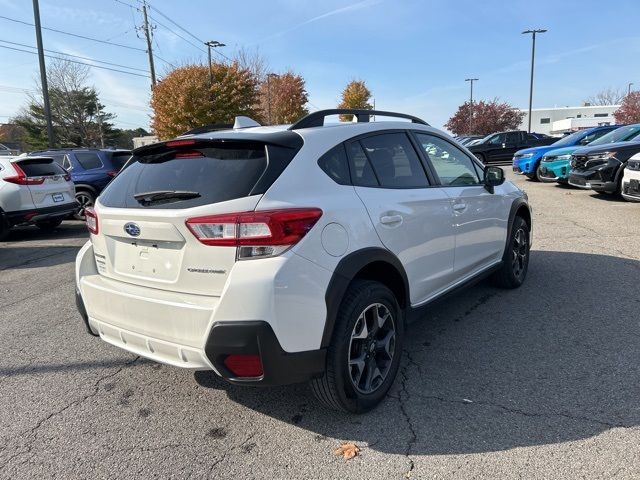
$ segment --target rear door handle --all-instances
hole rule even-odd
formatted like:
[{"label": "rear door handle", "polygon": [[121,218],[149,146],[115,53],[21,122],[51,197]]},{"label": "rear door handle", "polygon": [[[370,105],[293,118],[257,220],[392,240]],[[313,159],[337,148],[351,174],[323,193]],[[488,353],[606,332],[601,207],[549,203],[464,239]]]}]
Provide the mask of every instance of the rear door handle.
[{"label": "rear door handle", "polygon": [[389,225],[394,225],[399,224],[403,221],[403,217],[400,215],[384,215],[380,217],[380,221],[382,224]]}]

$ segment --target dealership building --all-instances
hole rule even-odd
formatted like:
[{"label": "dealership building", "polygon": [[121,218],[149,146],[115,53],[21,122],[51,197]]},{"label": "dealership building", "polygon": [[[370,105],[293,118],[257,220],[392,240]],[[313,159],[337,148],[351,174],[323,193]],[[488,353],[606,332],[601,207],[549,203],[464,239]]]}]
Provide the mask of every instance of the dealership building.
[{"label": "dealership building", "polygon": [[[536,109],[532,109],[532,118],[531,129],[533,132],[542,133],[550,135],[560,135],[573,132],[579,130],[598,126],[615,124],[615,120],[613,114],[621,105],[612,105],[596,106],[585,104],[584,106],[576,107],[560,107]],[[520,109],[525,115],[519,128],[527,131],[528,123],[528,109]]]}]

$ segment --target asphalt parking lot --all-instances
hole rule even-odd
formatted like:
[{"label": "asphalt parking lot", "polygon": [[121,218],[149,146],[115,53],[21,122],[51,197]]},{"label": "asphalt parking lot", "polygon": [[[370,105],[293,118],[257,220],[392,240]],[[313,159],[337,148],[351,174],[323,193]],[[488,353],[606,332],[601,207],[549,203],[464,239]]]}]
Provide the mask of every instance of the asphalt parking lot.
[{"label": "asphalt parking lot", "polygon": [[[529,182],[519,177],[515,181],[528,192],[535,213],[534,244],[527,283],[517,291],[503,291],[482,283],[433,307],[427,319],[410,325],[401,371],[390,396],[376,411],[357,417],[320,408],[305,385],[264,389],[241,388],[225,384],[213,376],[155,364],[116,349],[87,334],[74,306],[74,256],[87,237],[83,224],[67,221],[55,234],[43,234],[35,228],[16,229],[0,249],[0,475],[4,478],[263,478],[614,478],[640,478],[640,206],[590,192]],[[362,449],[356,458],[346,461],[332,453],[344,441],[354,442]]]}]

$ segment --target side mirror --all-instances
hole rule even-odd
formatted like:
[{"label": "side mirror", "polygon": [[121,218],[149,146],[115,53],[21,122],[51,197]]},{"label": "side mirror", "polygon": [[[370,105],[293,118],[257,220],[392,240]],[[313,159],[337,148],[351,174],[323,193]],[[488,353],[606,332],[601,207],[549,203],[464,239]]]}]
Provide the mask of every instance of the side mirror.
[{"label": "side mirror", "polygon": [[487,166],[484,171],[484,177],[483,182],[486,189],[489,193],[494,193],[494,187],[498,186],[503,184],[505,180],[504,172],[502,168],[494,166]]}]

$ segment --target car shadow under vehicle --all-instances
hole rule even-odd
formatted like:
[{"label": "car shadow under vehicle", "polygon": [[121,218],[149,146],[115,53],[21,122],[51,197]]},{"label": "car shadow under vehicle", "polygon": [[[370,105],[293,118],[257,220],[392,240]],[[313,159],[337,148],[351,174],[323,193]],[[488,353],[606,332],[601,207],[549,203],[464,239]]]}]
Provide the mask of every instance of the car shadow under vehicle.
[{"label": "car shadow under vehicle", "polygon": [[635,318],[640,305],[637,295],[626,295],[636,289],[640,262],[632,259],[601,255],[565,252],[532,251],[528,280],[522,288],[515,290],[499,290],[484,282],[433,306],[426,319],[409,325],[401,369],[388,398],[372,412],[358,416],[332,411],[319,406],[306,384],[275,388],[248,388],[230,385],[209,372],[197,372],[194,377],[201,386],[226,391],[229,398],[253,410],[312,432],[319,438],[330,437],[352,440],[380,451],[408,455],[452,454],[499,451],[526,446],[551,444],[589,438],[616,427],[626,428],[640,424],[640,405],[637,400],[640,381],[640,328]]}]

